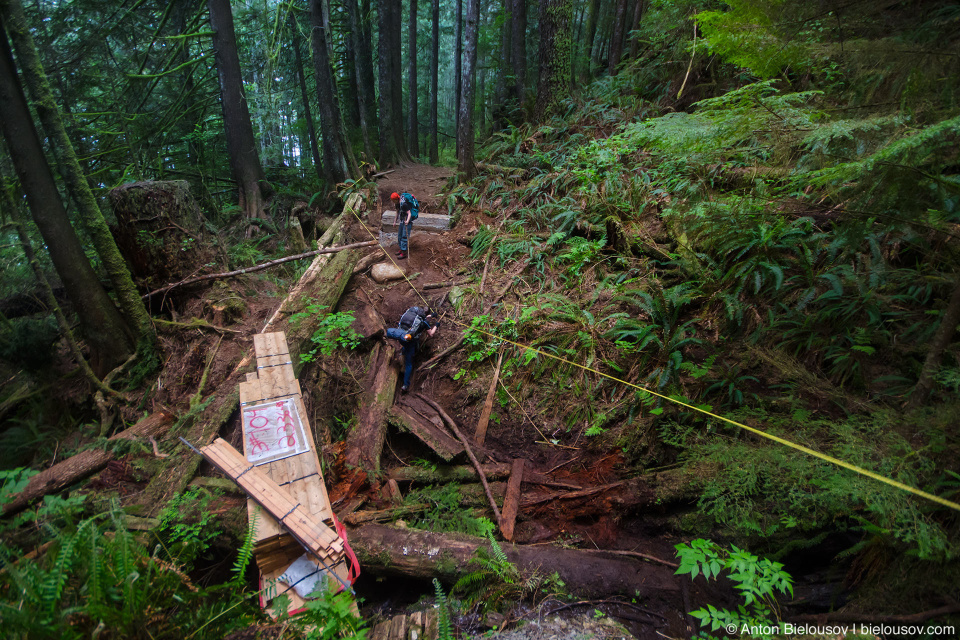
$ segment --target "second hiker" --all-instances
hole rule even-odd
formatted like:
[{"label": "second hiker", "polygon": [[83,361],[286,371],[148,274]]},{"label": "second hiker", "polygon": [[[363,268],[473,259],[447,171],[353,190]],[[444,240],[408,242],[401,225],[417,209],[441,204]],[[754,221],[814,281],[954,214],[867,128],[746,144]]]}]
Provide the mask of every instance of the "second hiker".
[{"label": "second hiker", "polygon": [[397,212],[395,222],[398,226],[398,238],[399,250],[396,255],[400,259],[407,258],[409,236],[412,229],[413,221],[417,219],[419,212],[419,204],[415,197],[406,192],[401,194],[395,192],[391,194],[391,198],[396,205]]},{"label": "second hiker", "polygon": [[439,326],[435,315],[431,310],[415,306],[407,309],[401,317],[397,327],[387,329],[386,333],[387,337],[398,340],[402,346],[404,361],[404,376],[401,391],[405,392],[409,390],[415,355],[418,349],[420,336],[425,332],[429,336],[434,336]]}]

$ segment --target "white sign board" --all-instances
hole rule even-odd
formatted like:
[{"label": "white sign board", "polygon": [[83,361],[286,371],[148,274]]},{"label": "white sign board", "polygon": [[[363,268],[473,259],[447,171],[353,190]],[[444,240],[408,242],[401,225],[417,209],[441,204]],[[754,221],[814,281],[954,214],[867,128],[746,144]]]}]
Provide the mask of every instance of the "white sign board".
[{"label": "white sign board", "polygon": [[259,465],[308,451],[309,446],[305,436],[304,427],[295,403],[293,399],[288,398],[283,400],[247,407],[243,409],[243,433],[248,462]]}]

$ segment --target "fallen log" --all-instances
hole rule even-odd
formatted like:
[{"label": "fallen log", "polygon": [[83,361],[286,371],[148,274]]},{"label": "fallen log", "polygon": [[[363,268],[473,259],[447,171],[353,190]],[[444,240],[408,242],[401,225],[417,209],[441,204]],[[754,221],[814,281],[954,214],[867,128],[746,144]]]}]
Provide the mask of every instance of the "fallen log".
[{"label": "fallen log", "polygon": [[495,522],[499,523],[501,518],[501,513],[490,491],[487,480],[484,474],[481,466],[474,454],[468,442],[459,429],[456,423],[442,408],[442,407],[427,397],[418,394],[418,397],[436,410],[440,415],[450,429],[457,437],[461,442],[467,454],[477,471],[480,480],[486,492],[490,502],[491,507],[495,517]]},{"label": "fallen log", "polygon": [[[337,306],[359,255],[359,250],[347,250],[331,254],[319,254],[310,266],[267,322],[260,333],[285,330],[295,372],[303,368],[298,356],[301,348],[316,329],[323,315],[310,313],[294,326],[289,325],[289,315],[304,310],[308,304],[315,304],[332,310]],[[213,441],[222,426],[239,411],[239,384],[255,367],[251,348],[248,356],[241,360],[227,378],[202,401],[207,406],[200,414],[187,419],[180,427],[185,438],[197,446],[203,446]],[[150,501],[146,505],[147,515],[156,515],[173,495],[182,491],[194,476],[202,459],[184,447],[171,457],[164,473],[157,474],[142,495]],[[318,243],[319,248],[335,244],[342,244],[346,237],[346,223],[353,219],[348,209],[361,201],[359,196],[349,198],[343,214],[336,219]]]},{"label": "fallen log", "polygon": [[[673,603],[678,611],[682,607],[680,581],[687,578],[674,576],[671,568],[630,559],[612,558],[571,549],[543,545],[529,546],[503,544],[502,548],[509,559],[527,576],[537,573],[542,576],[557,573],[571,594],[584,598],[609,597],[614,594],[625,594],[648,602],[652,599]],[[483,539],[462,534],[438,533],[374,524],[370,524],[350,530],[350,543],[367,573],[384,576],[404,576],[425,579],[436,578],[450,585],[471,569],[469,564],[478,548],[483,547],[489,551],[489,544]]]},{"label": "fallen log", "polygon": [[[355,275],[364,271],[383,257],[383,253],[379,248],[361,259],[353,269],[353,274]],[[370,244],[375,244],[375,241],[370,241]]]},{"label": "fallen log", "polygon": [[504,538],[509,541],[513,540],[515,524],[519,509],[520,489],[524,473],[525,459],[514,459],[510,476],[507,486],[503,504],[502,516],[500,522],[500,529]]},{"label": "fallen log", "polygon": [[[90,449],[79,453],[45,470],[31,478],[26,488],[18,494],[9,502],[3,506],[3,515],[16,513],[43,496],[59,491],[88,476],[102,469],[117,456],[111,451],[96,449]],[[161,411],[145,418],[126,430],[110,438],[109,441],[128,440],[157,436],[174,421],[174,415]]]},{"label": "fallen log", "polygon": [[[423,484],[435,484],[451,482],[462,482],[475,481],[479,478],[476,467],[464,465],[439,467],[432,469],[416,466],[398,468],[391,471],[387,477],[401,482],[413,482]],[[500,479],[507,478],[510,474],[512,467],[511,463],[495,463],[482,465],[483,472],[488,479]]]},{"label": "fallen log", "polygon": [[474,440],[476,444],[480,445],[484,444],[490,416],[492,412],[493,403],[498,382],[503,358],[503,351],[501,350],[494,372],[493,378],[480,416],[474,436]]},{"label": "fallen log", "polygon": [[460,280],[450,280],[441,282],[424,284],[421,288],[423,290],[429,290],[463,285],[468,284],[474,280],[471,278]]},{"label": "fallen log", "polygon": [[352,249],[375,245],[377,242],[373,240],[310,251],[270,261],[242,269],[231,271],[188,278],[162,287],[142,296],[143,300],[177,287],[215,279],[222,279],[234,276],[258,272],[285,263],[325,254],[329,254]]},{"label": "fallen log", "polygon": [[457,440],[429,421],[424,419],[407,405],[395,405],[389,410],[388,419],[392,423],[414,435],[444,460],[448,462],[465,450]]},{"label": "fallen log", "polygon": [[399,369],[394,362],[394,349],[384,344],[370,356],[372,381],[359,410],[357,426],[348,435],[346,443],[345,460],[348,465],[361,468],[369,472],[379,472],[380,460],[386,435],[388,413],[393,404],[399,375]]}]

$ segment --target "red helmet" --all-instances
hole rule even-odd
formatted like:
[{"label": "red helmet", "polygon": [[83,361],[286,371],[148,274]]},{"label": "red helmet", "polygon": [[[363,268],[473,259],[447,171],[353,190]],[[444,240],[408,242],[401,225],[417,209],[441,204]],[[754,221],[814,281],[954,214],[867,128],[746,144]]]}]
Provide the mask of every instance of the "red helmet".
[{"label": "red helmet", "polygon": [[392,200],[398,200],[400,199],[400,195],[396,192],[393,192],[390,197],[391,197]]}]

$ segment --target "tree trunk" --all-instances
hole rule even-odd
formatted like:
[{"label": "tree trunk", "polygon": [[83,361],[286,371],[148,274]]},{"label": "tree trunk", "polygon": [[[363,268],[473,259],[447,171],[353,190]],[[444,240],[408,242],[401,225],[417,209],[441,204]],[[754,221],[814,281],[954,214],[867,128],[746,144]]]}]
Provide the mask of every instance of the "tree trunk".
[{"label": "tree trunk", "polygon": [[430,128],[429,159],[430,163],[435,165],[439,163],[438,138],[438,78],[440,30],[439,24],[440,4],[439,0],[432,0],[432,29],[433,35],[431,57],[430,102]]},{"label": "tree trunk", "polygon": [[409,159],[404,140],[404,124],[402,116],[402,100],[400,64],[401,54],[399,28],[401,15],[400,0],[378,0],[379,41],[378,46],[378,72],[380,92],[379,98],[380,118],[380,157],[381,165],[395,164]]},{"label": "tree trunk", "polygon": [[597,28],[600,0],[591,0],[588,11],[580,60],[580,79],[582,84],[588,83],[592,75],[593,66],[593,46]]},{"label": "tree trunk", "polygon": [[907,404],[908,409],[916,409],[923,405],[933,387],[934,376],[939,368],[943,353],[950,342],[960,321],[960,279],[958,279],[943,314],[942,319],[932,340],[918,381]]},{"label": "tree trunk", "polygon": [[419,145],[418,116],[417,49],[417,0],[410,0],[409,7],[408,34],[408,127],[408,141],[410,153],[415,159],[420,154]]},{"label": "tree trunk", "polygon": [[[71,485],[105,467],[109,461],[116,457],[112,451],[101,449],[89,449],[71,457],[45,470],[31,478],[26,488],[3,506],[3,515],[17,512],[43,496],[57,492]],[[109,441],[128,440],[158,436],[173,422],[175,416],[162,411],[144,418],[128,429],[110,438]]]},{"label": "tree trunk", "polygon": [[[39,287],[39,291],[30,295],[34,299],[42,299],[45,303],[44,313],[53,313],[61,332],[73,356],[84,375],[90,383],[101,391],[108,392],[109,388],[99,380],[84,357],[70,324],[67,320],[56,298],[53,290],[36,256],[19,207],[14,202],[9,192],[6,177],[0,174],[0,208],[9,212],[10,220],[18,234],[25,257],[33,272]],[[4,412],[0,410],[0,420]],[[14,392],[13,397],[18,396]]]},{"label": "tree trunk", "polygon": [[376,137],[376,103],[369,38],[364,27],[369,16],[360,17],[356,0],[345,0],[345,6],[348,16],[350,32],[355,52],[355,78],[357,85],[357,94],[360,112],[360,124],[366,158],[368,162],[373,162],[376,157],[373,141]]},{"label": "tree trunk", "polygon": [[527,11],[526,0],[512,0],[512,8],[511,12],[512,22],[512,67],[515,79],[515,92],[519,106],[524,109],[527,71],[526,35],[527,27]]},{"label": "tree trunk", "polygon": [[373,381],[360,407],[357,425],[347,437],[345,459],[348,464],[354,467],[360,467],[369,472],[377,473],[380,469],[380,460],[387,429],[387,416],[394,401],[399,375],[399,369],[394,360],[395,351],[391,343],[379,343],[371,355],[370,364]]},{"label": "tree trunk", "polygon": [[85,177],[63,123],[32,37],[26,22],[20,0],[0,0],[0,11],[18,57],[23,75],[43,127],[60,161],[67,184],[78,206],[81,220],[109,277],[122,312],[130,327],[135,328],[139,337],[151,345],[156,340],[152,323],[96,200]]},{"label": "tree trunk", "polygon": [[562,97],[566,94],[570,69],[572,42],[570,35],[570,25],[572,18],[572,0],[544,0],[540,5],[539,21],[540,25],[539,76],[535,114],[535,119],[541,123],[554,113]]},{"label": "tree trunk", "polygon": [[608,61],[608,73],[616,76],[622,53],[623,33],[626,20],[626,10],[627,0],[617,0],[612,24],[613,28],[610,43],[610,53]]},{"label": "tree trunk", "polygon": [[[538,573],[541,577],[557,573],[571,594],[581,598],[605,598],[617,593],[641,599],[647,604],[652,600],[671,603],[678,611],[682,605],[680,581],[688,578],[673,575],[673,568],[620,557],[604,557],[601,552],[592,552],[541,545],[526,546],[501,543],[502,548],[509,559],[527,576]],[[413,577],[423,579],[436,578],[450,585],[470,570],[470,563],[478,549],[483,547],[490,553],[489,543],[482,538],[452,533],[441,534],[412,529],[370,524],[350,530],[350,543],[365,570],[376,575]]]},{"label": "tree trunk", "polygon": [[630,52],[629,54],[631,59],[636,59],[639,51],[639,35],[637,32],[639,29],[642,16],[645,10],[646,0],[636,0],[635,9],[632,22],[630,42]]},{"label": "tree trunk", "polygon": [[70,222],[62,203],[21,88],[4,30],[3,21],[0,17],[0,128],[7,142],[10,155],[35,221],[43,237],[54,265],[81,324],[81,332],[87,340],[91,350],[91,367],[100,378],[125,360],[133,351],[132,333],[100,283]]},{"label": "tree trunk", "polygon": [[233,18],[229,0],[207,0],[212,32],[212,39],[219,78],[228,154],[232,172],[239,188],[239,204],[248,219],[263,217],[264,199],[261,182],[265,178],[258,154],[247,103],[243,90],[243,82],[236,41]]},{"label": "tree trunk", "polygon": [[463,55],[462,51],[463,41],[463,0],[455,0],[454,55],[453,67],[454,71],[454,110],[455,156],[459,161],[460,155],[460,140],[459,136],[460,126],[460,111],[462,100],[462,63]]},{"label": "tree trunk", "polygon": [[313,56],[321,125],[323,130],[322,147],[324,170],[327,178],[334,183],[340,183],[349,178],[356,178],[358,174],[356,162],[346,136],[331,65],[327,35],[328,31],[324,17],[324,0],[310,0],[312,32]]},{"label": "tree trunk", "polygon": [[492,126],[495,131],[504,128],[509,120],[509,104],[513,101],[509,98],[514,89],[512,81],[508,92],[507,82],[512,78],[513,74],[510,61],[511,51],[512,22],[509,7],[509,2],[505,1],[502,11],[503,23],[501,27],[501,32],[499,69],[496,75],[494,93],[494,104],[492,116]]},{"label": "tree trunk", "polygon": [[291,45],[294,50],[296,70],[301,96],[304,117],[309,138],[309,143],[315,171],[318,177],[323,178],[323,166],[320,156],[316,130],[310,107],[309,94],[307,87],[300,48],[300,30],[294,12],[289,13],[289,24],[291,32]]},{"label": "tree trunk", "polygon": [[474,114],[476,65],[478,44],[479,8],[480,0],[468,0],[465,29],[464,63],[461,77],[462,91],[459,113],[457,134],[458,150],[458,170],[463,173],[465,181],[469,182],[475,174],[476,170],[474,156],[474,125],[473,118]]}]

